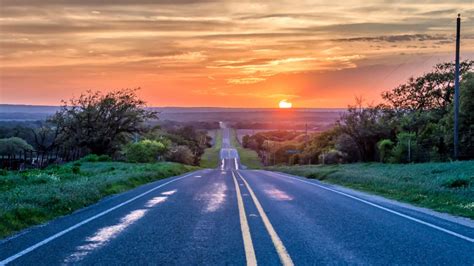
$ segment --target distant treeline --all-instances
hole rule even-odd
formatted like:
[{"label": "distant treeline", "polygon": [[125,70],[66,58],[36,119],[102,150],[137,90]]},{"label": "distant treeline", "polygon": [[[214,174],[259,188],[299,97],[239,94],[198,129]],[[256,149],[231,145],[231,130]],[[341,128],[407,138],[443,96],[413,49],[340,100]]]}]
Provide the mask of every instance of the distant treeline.
[{"label": "distant treeline", "polygon": [[443,161],[458,159],[474,159],[474,84],[473,61],[463,61],[461,65],[460,125],[459,130],[460,141],[458,158],[454,157],[453,134],[454,130],[453,113],[454,85],[454,63],[437,64],[432,71],[416,78],[411,78],[404,84],[382,94],[383,103],[375,106],[363,106],[363,99],[357,99],[356,105],[348,108],[347,112],[343,113],[333,127],[318,134],[306,135],[302,133],[276,131],[272,132],[261,132],[251,136],[243,136],[243,145],[256,151],[267,165],[276,164],[342,163],[362,161],[366,162],[375,161],[397,163]]},{"label": "distant treeline", "polygon": [[43,121],[8,121],[0,122],[0,165],[11,168],[22,168],[17,166],[25,163],[32,167],[44,167],[47,163],[71,161],[88,154],[106,155],[116,160],[124,160],[132,162],[151,162],[162,160],[178,162],[198,166],[201,155],[210,145],[211,138],[207,136],[207,130],[218,128],[218,123],[200,122],[189,122],[182,124],[169,121],[157,123],[160,114],[145,107],[144,102],[137,97],[134,90],[125,89],[104,94],[96,92],[88,92],[64,105],[55,113]]}]

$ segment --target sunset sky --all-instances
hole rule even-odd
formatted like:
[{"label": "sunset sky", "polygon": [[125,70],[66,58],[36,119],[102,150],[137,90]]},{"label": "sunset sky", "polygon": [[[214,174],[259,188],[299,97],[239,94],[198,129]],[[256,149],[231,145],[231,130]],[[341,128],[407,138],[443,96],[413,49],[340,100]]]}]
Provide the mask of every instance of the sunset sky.
[{"label": "sunset sky", "polygon": [[0,0],[0,103],[42,104],[55,105],[88,89],[108,91],[113,89],[141,87],[140,95],[151,106],[217,106],[240,107],[277,107],[281,100],[286,99],[296,107],[344,107],[354,102],[354,96],[361,96],[369,102],[379,102],[381,92],[403,82],[410,76],[428,71],[435,63],[453,60],[455,23],[456,14],[461,12],[463,21],[462,59],[474,59],[474,5],[472,0],[445,1],[427,0],[411,1],[365,0],[300,1],[292,0],[256,1],[172,0],[157,1],[147,0]]}]

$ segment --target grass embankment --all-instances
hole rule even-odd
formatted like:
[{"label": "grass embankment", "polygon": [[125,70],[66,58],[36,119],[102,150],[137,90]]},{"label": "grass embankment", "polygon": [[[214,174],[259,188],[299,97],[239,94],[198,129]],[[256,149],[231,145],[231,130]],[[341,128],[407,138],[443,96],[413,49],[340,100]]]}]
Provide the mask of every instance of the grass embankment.
[{"label": "grass embankment", "polygon": [[220,151],[222,143],[222,130],[215,130],[213,140],[214,138],[214,142],[213,146],[205,150],[204,154],[201,156],[200,165],[203,168],[214,168],[218,167],[219,163]]},{"label": "grass embankment", "polygon": [[250,169],[261,169],[263,166],[260,159],[258,155],[254,150],[243,148],[239,141],[238,141],[236,132],[233,128],[233,130],[231,130],[231,142],[232,146],[236,148],[239,154],[240,160],[241,163],[245,166]]},{"label": "grass embankment", "polygon": [[122,192],[146,183],[172,176],[176,176],[195,169],[195,167],[172,163],[137,164],[117,162],[78,162],[55,166],[42,170],[30,170],[22,172],[14,171],[2,171],[0,177],[0,239],[10,235],[15,232],[30,226],[40,224],[59,216],[68,214],[76,210],[94,203],[108,195]]},{"label": "grass embankment", "polygon": [[373,163],[350,164],[327,166],[277,166],[267,168],[270,170],[279,171],[315,179],[373,193],[397,200],[432,209],[474,219],[474,161],[464,161],[466,162],[409,164],[402,165]]}]

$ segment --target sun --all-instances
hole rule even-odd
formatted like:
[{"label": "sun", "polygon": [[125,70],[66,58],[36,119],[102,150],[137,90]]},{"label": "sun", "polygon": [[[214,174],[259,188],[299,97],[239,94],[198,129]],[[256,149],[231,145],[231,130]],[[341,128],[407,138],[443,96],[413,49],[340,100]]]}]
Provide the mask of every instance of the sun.
[{"label": "sun", "polygon": [[287,101],[285,98],[283,101],[282,99],[279,103],[279,108],[285,109],[292,108],[292,103]]}]

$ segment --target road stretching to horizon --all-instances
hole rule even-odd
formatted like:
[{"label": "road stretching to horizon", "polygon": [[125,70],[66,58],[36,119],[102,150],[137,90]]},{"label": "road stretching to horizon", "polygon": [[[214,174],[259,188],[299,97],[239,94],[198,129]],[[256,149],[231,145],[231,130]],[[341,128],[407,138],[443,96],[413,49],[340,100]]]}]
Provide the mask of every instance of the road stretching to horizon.
[{"label": "road stretching to horizon", "polygon": [[128,264],[175,265],[256,265],[373,264],[429,264],[474,265],[474,223],[467,219],[462,222],[421,211],[365,194],[290,175],[260,170],[247,170],[240,163],[237,151],[230,144],[230,129],[223,128],[223,140],[221,154],[221,164],[219,168],[202,170],[148,184],[124,193],[104,199],[96,204],[41,226],[30,229],[0,243],[0,264],[24,265],[95,264],[107,265]]}]

